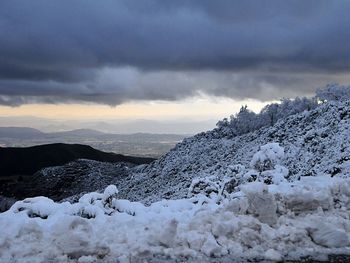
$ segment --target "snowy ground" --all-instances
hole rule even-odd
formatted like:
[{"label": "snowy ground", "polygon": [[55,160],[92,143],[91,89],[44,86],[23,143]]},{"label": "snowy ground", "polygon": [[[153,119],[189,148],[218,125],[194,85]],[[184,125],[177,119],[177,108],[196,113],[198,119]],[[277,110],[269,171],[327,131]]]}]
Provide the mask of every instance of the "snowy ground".
[{"label": "snowy ground", "polygon": [[[90,193],[85,195],[76,203],[56,203],[45,197],[29,198],[14,204],[9,211],[0,214],[0,262],[141,262],[146,259],[157,262],[167,259],[178,259],[195,262],[230,259],[242,260],[249,259],[275,261],[286,259],[297,259],[304,256],[311,256],[318,259],[327,259],[328,254],[350,254],[350,179],[344,177],[316,176],[303,177],[293,182],[289,182],[284,178],[289,171],[279,163],[285,152],[276,142],[264,146],[252,157],[251,169],[239,177],[244,179],[230,191],[230,185],[237,180],[233,177],[195,179],[189,190],[188,198],[175,200],[165,200],[146,206],[138,202],[118,199],[118,189],[112,185],[106,188],[104,193]],[[249,182],[254,174],[255,182]],[[265,184],[268,177],[270,184]]]}]

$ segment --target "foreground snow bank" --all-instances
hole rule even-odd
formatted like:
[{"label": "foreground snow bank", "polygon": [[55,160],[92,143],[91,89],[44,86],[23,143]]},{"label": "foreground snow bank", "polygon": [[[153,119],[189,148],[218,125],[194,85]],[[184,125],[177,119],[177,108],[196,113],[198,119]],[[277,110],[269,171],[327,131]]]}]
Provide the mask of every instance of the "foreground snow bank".
[{"label": "foreground snow bank", "polygon": [[276,261],[286,258],[296,258],[307,255],[318,256],[340,253],[350,254],[350,213],[350,179],[319,176],[317,177],[304,177],[293,183],[284,182],[268,185],[261,182],[253,182],[240,185],[240,190],[233,193],[219,202],[217,198],[209,198],[201,194],[188,199],[160,201],[147,207],[139,203],[116,199],[117,191],[116,186],[108,186],[104,193],[91,193],[83,196],[78,203],[56,203],[45,197],[29,198],[14,204],[9,211],[0,214],[0,262],[20,261],[25,262],[76,262],[133,262],[158,256],[173,258],[182,258],[195,261],[216,257],[252,258]]}]

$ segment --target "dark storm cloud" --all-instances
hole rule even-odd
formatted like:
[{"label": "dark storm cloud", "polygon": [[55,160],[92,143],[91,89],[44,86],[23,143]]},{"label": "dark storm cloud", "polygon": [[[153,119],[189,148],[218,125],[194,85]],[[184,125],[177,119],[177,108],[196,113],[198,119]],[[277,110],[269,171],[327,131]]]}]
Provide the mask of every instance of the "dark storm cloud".
[{"label": "dark storm cloud", "polygon": [[[250,1],[212,1],[208,0],[188,1],[155,0],[145,1],[128,0],[122,1],[62,1],[41,0],[31,1],[2,0],[0,6],[0,104],[17,105],[28,102],[48,102],[89,101],[114,105],[128,100],[153,99],[175,100],[201,93],[238,98],[270,99],[279,96],[308,93],[317,86],[337,79],[350,71],[350,1],[343,0],[291,1]],[[310,89],[305,89],[305,85],[310,85]]]}]

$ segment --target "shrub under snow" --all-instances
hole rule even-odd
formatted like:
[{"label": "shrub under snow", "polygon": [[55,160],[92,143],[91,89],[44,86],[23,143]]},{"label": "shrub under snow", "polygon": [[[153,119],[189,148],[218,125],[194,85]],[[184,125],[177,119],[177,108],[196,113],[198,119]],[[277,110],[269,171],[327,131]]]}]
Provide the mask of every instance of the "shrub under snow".
[{"label": "shrub under snow", "polygon": [[259,151],[253,155],[253,157],[250,163],[251,167],[261,172],[274,169],[276,165],[281,163],[281,160],[284,156],[284,149],[277,143],[268,143],[268,144],[261,146]]}]

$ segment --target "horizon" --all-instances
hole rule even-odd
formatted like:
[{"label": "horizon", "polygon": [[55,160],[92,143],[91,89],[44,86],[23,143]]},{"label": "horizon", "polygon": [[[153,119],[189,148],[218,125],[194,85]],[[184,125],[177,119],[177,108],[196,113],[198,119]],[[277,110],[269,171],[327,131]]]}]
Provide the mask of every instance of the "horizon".
[{"label": "horizon", "polygon": [[[126,134],[139,133],[164,133],[168,134],[172,133],[181,134],[195,134],[204,131],[213,129],[218,121],[228,117],[238,112],[242,105],[247,105],[249,109],[257,113],[266,105],[273,101],[265,102],[250,99],[239,101],[225,98],[221,99],[206,98],[190,99],[185,101],[175,102],[149,102],[130,104],[124,104],[114,107],[103,105],[71,104],[64,104],[60,105],[52,104],[28,104],[15,107],[11,106],[0,106],[0,127],[28,127],[37,129],[45,132],[66,131],[86,128],[109,133],[122,133]],[[116,126],[109,128],[98,126],[98,122]],[[144,126],[143,123],[150,124],[158,124],[158,126]],[[187,127],[190,123],[192,127]],[[44,121],[46,125],[41,124]],[[174,128],[175,124],[179,126]],[[119,126],[126,126],[123,128]]]},{"label": "horizon", "polygon": [[[186,135],[190,136],[203,131],[211,130],[215,127],[218,120],[212,119],[198,121],[194,121],[189,119],[185,120],[169,120],[171,121],[148,119],[137,119],[133,120],[125,119],[90,120],[82,121],[84,120],[66,120],[48,119],[39,117],[25,116],[14,117],[8,116],[6,117],[0,117],[0,128],[32,128],[40,131],[46,133],[64,132],[78,130],[92,130],[109,134],[136,134],[140,133],[149,134],[171,134]],[[143,125],[151,125],[146,128]]]}]

